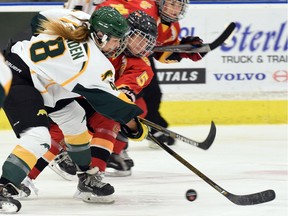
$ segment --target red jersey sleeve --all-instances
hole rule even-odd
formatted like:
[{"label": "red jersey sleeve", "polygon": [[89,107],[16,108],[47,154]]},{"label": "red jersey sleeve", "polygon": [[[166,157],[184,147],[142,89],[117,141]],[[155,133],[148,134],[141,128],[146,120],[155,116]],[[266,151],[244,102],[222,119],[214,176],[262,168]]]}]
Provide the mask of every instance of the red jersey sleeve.
[{"label": "red jersey sleeve", "polygon": [[[170,24],[170,26],[160,23],[158,25],[158,32],[157,45],[161,46],[170,45],[176,45],[180,43],[178,36],[180,32],[180,26],[179,22],[175,22]],[[155,53],[155,59],[156,59],[161,62],[166,63],[170,63],[166,61],[168,60],[167,59],[172,53],[170,52],[165,52],[161,53]]]}]

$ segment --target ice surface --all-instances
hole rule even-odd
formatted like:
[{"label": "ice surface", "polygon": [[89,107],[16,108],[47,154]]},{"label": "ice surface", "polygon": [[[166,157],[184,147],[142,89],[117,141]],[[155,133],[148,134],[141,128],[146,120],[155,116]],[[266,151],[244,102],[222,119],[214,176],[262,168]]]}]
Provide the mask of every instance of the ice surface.
[{"label": "ice surface", "polygon": [[[216,183],[231,193],[242,195],[258,192],[268,189],[273,189],[276,193],[276,200],[267,203],[253,206],[238,206],[234,204],[197,176],[162,149],[150,149],[146,140],[140,143],[130,143],[129,152],[135,163],[132,176],[115,178],[109,177],[103,179],[115,187],[115,203],[110,205],[98,204],[89,204],[72,198],[76,188],[77,180],[69,182],[64,180],[48,168],[44,170],[35,183],[39,191],[39,198],[33,196],[29,199],[21,201],[23,206],[18,215],[67,215],[71,216],[75,215],[116,216],[232,216],[288,216],[287,155],[287,137],[288,129],[287,125],[268,125],[218,126],[216,123],[217,131],[216,139],[210,149],[206,151],[182,142],[177,142],[173,149]],[[0,163],[2,164],[17,142],[12,131],[0,131]],[[199,141],[204,139],[209,130],[209,125],[204,126],[178,127],[172,127],[169,129]],[[189,189],[195,189],[198,193],[197,199],[193,202],[186,201],[185,192]]]}]

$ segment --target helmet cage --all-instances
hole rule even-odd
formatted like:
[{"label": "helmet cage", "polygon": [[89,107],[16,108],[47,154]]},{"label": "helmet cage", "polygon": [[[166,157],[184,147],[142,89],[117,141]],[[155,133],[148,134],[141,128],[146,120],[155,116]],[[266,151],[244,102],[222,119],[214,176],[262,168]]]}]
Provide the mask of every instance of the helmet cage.
[{"label": "helmet cage", "polygon": [[[125,54],[130,56],[137,57],[142,57],[150,55],[152,53],[152,49],[153,49],[156,43],[156,37],[150,34],[145,33],[139,29],[131,28],[128,35],[128,43],[126,51],[125,49]],[[137,50],[137,53],[135,53],[135,50]]]},{"label": "helmet cage", "polygon": [[120,42],[120,46],[117,48],[108,52],[105,53],[107,54],[104,54],[108,57],[106,58],[115,58],[117,57],[126,49],[127,45],[128,38],[126,37],[122,37],[124,38],[121,38]]},{"label": "helmet cage", "polygon": [[91,34],[90,33],[92,39],[97,46],[107,58],[115,58],[119,56],[126,48],[127,44],[127,36],[120,39],[120,46],[112,50],[107,51],[103,51],[103,49],[109,41],[111,38],[111,36],[107,36],[105,33],[102,37],[99,37],[97,33],[101,32],[99,30],[98,32],[92,31]]},{"label": "helmet cage", "polygon": [[[162,20],[169,23],[176,22],[184,18],[185,12],[186,14],[187,5],[189,4],[189,0],[156,0],[156,1],[158,8],[159,14]],[[169,3],[169,5],[166,4]]]},{"label": "helmet cage", "polygon": [[143,11],[142,10],[138,10],[133,12],[127,17],[127,21],[130,27],[128,34],[128,43],[126,51],[125,49],[125,54],[134,57],[143,57],[151,54],[151,52],[153,48],[156,44],[157,34],[158,36],[157,28],[157,24],[154,18]]}]

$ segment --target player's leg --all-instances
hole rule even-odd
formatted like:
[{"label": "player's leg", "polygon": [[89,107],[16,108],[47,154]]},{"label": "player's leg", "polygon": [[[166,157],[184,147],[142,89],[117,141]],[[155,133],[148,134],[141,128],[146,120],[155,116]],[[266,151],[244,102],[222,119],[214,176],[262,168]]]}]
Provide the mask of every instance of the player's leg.
[{"label": "player's leg", "polygon": [[[116,140],[114,144],[113,153],[111,154],[107,163],[106,175],[108,176],[119,177],[130,176],[132,173],[132,167],[134,166],[134,162],[132,158],[128,155],[128,139],[123,133],[119,132],[116,138]],[[142,96],[139,95],[134,103],[144,111],[140,116],[140,117],[145,118],[145,117],[147,113],[147,109],[146,104]]]},{"label": "player's leg", "polygon": [[[13,181],[18,187],[36,163],[37,159],[41,157],[50,147],[51,139],[48,129],[48,120],[46,111],[44,107],[42,97],[38,91],[32,87],[24,85],[19,85],[13,86],[13,84],[3,107],[13,129],[19,139],[18,144],[4,163],[4,170],[2,174],[3,178],[13,179]],[[10,169],[14,170],[13,172],[18,174],[15,176],[8,170]]]},{"label": "player's leg", "polygon": [[[88,124],[91,131],[93,131],[93,136],[90,145],[92,160],[92,166],[98,168],[98,173],[101,174],[103,179],[105,173],[108,159],[113,149],[114,143],[118,132],[120,127],[119,123],[105,117],[98,113],[94,113],[88,120]],[[107,183],[102,187],[101,193],[107,195],[111,194],[113,186]],[[100,200],[97,202],[113,202],[114,198],[112,197],[108,200]],[[114,188],[113,191],[114,194]]]},{"label": "player's leg", "polygon": [[2,174],[0,180],[1,196],[11,195],[12,196],[18,196],[20,191],[19,190],[21,183],[35,164],[38,158],[40,157],[49,149],[50,137],[48,129],[48,120],[46,111],[44,107],[42,96],[40,94],[33,86],[30,75],[30,70],[21,64],[24,62],[20,62],[18,58],[14,56],[8,58],[9,62],[16,68],[22,70],[21,77],[18,72],[13,71],[13,79],[11,89],[3,108],[18,139],[18,145],[13,150],[4,163],[2,167]]},{"label": "player's leg", "polygon": [[111,154],[107,163],[106,175],[108,176],[119,177],[130,176],[132,173],[132,167],[134,166],[134,162],[129,156],[127,152],[128,150],[128,138],[124,135],[119,132],[117,136],[116,140],[114,144],[113,153]]},{"label": "player's leg", "polygon": [[[35,165],[31,170],[26,178],[22,181],[20,189],[21,189],[19,196],[19,198],[22,198],[30,196],[32,190],[38,197],[38,190],[34,184],[34,181],[46,167],[50,164],[53,170],[63,178],[67,176],[70,177],[70,174],[67,173],[57,169],[53,169],[54,167],[54,162],[53,164],[54,159],[58,157],[61,151],[65,145],[60,141],[64,141],[64,136],[58,125],[54,123],[50,118],[49,120],[49,131],[52,138],[51,141],[51,146],[49,150],[41,157],[38,159]],[[57,102],[55,107],[53,108],[46,107],[46,109],[47,113],[58,110],[65,106],[74,100],[72,99],[65,99],[67,100],[62,100]],[[74,174],[75,176],[76,174],[76,168],[73,162],[74,170],[73,168]],[[63,176],[61,175],[63,172]]]},{"label": "player's leg", "polygon": [[88,132],[86,125],[86,115],[84,109],[75,101],[55,112],[49,114],[50,118],[56,123],[63,132],[67,151],[72,161],[76,164],[79,171],[77,171],[77,175],[79,179],[76,193],[76,197],[81,199],[86,202],[113,202],[114,199],[111,200],[111,196],[114,192],[114,188],[109,184],[102,182],[103,177],[101,172],[98,167],[93,167],[91,155],[90,144],[91,135]]},{"label": "player's leg", "polygon": [[[49,167],[59,175],[65,179],[70,181],[74,179],[75,178],[77,169],[74,163],[69,156],[66,150],[66,147],[64,139],[64,135],[62,131],[56,123],[51,120],[50,123],[50,134],[52,138],[53,141],[55,141],[55,148],[53,149],[52,150],[53,146],[52,144],[51,149],[52,149],[45,159],[47,160],[46,167],[49,162]],[[60,110],[66,106],[71,103],[75,103],[74,99],[66,99],[57,102],[55,107],[53,109],[47,108],[47,110],[49,114],[54,112]],[[69,121],[73,121],[73,118],[72,120]]]},{"label": "player's leg", "polygon": [[[147,108],[147,114],[145,118],[148,120],[153,122],[161,126],[166,128],[168,127],[168,123],[161,114],[160,111],[160,106],[161,102],[162,94],[157,76],[157,70],[155,66],[153,58],[150,57],[151,66],[155,74],[149,85],[145,88],[143,90],[143,97],[145,101]],[[151,133],[158,138],[163,142],[169,145],[173,145],[176,141],[172,138],[167,136],[161,132],[158,132],[154,130],[151,130]]]}]

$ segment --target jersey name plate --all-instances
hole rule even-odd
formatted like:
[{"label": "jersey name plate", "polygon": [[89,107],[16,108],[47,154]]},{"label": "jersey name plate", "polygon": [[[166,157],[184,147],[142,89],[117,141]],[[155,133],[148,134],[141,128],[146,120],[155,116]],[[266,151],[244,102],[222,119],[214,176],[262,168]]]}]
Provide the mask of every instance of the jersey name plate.
[{"label": "jersey name plate", "polygon": [[84,47],[82,43],[77,42],[69,40],[66,40],[68,49],[70,55],[69,55],[74,65],[87,61],[88,59],[88,57]]}]

